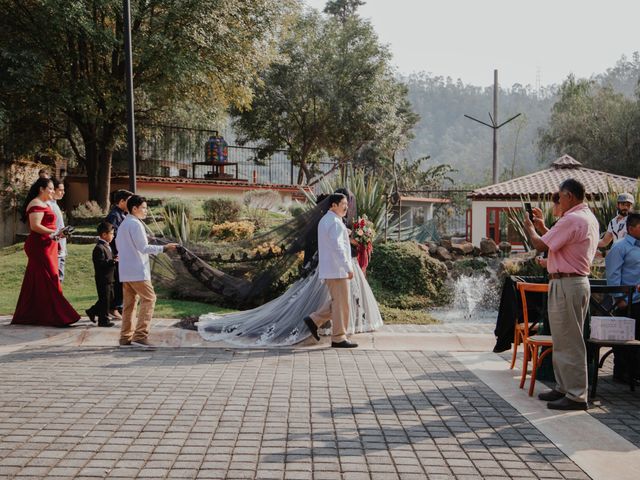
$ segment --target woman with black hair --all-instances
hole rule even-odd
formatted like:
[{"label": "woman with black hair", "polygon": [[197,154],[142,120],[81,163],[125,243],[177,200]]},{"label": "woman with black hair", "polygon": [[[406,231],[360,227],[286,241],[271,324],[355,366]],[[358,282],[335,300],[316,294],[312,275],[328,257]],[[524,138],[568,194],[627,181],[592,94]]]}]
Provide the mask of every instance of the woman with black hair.
[{"label": "woman with black hair", "polygon": [[63,296],[58,271],[58,241],[65,236],[56,230],[56,216],[48,202],[53,201],[54,189],[53,182],[48,178],[39,178],[31,187],[21,211],[21,220],[29,225],[30,233],[25,242],[24,249],[28,257],[28,261],[18,301],[11,324],[23,324],[64,327],[77,322],[81,317]]}]

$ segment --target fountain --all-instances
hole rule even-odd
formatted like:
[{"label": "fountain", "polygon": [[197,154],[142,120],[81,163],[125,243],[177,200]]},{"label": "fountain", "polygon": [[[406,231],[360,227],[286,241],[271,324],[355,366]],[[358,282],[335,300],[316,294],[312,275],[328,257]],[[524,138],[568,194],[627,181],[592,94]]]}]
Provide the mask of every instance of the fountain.
[{"label": "fountain", "polygon": [[448,280],[452,294],[452,300],[450,306],[431,309],[429,313],[435,318],[445,323],[495,323],[497,316],[497,305],[499,301],[495,273],[487,269],[472,275],[464,274],[455,279]]}]

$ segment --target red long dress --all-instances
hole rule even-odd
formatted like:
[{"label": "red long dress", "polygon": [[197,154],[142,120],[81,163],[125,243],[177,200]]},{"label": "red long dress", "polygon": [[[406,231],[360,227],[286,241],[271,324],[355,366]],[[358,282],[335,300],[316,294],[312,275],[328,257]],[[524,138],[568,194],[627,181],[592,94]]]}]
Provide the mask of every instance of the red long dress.
[{"label": "red long dress", "polygon": [[[61,327],[77,322],[81,317],[63,296],[58,274],[58,243],[50,238],[48,234],[40,234],[32,231],[25,242],[24,249],[28,258],[28,262],[15,312],[11,323]],[[50,207],[34,206],[27,210],[27,215],[36,212],[43,212],[42,226],[52,229],[56,229],[56,216]]]}]

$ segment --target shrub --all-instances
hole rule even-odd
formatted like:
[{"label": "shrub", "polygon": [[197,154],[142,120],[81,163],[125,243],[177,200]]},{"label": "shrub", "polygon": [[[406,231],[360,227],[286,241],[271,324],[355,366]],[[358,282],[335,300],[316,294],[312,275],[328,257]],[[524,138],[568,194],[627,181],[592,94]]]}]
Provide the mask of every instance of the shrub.
[{"label": "shrub", "polygon": [[502,276],[509,276],[513,275],[520,276],[544,276],[544,269],[539,265],[535,259],[535,254],[531,253],[514,255],[502,261],[500,265],[499,272]]},{"label": "shrub", "polygon": [[380,305],[380,311],[384,324],[415,324],[424,325],[441,323],[436,319],[434,318],[425,311],[408,310],[390,307],[384,305]]},{"label": "shrub", "polygon": [[69,224],[78,225],[95,225],[104,220],[106,214],[96,201],[88,201],[79,205],[70,212],[69,213]]},{"label": "shrub", "polygon": [[249,238],[251,238],[255,230],[255,226],[252,222],[244,221],[240,221],[236,222],[225,222],[221,224],[213,225],[211,229],[211,236],[221,240],[239,240]]},{"label": "shrub", "polygon": [[431,257],[414,242],[391,242],[384,244],[376,244],[368,271],[373,282],[379,286],[375,295],[380,295],[379,301],[387,305],[402,308],[416,308],[443,304],[447,299],[443,289],[447,275],[447,269],[443,263]]},{"label": "shrub", "polygon": [[289,206],[289,213],[294,217],[296,217],[300,215],[307,210],[306,209],[302,204],[301,204],[297,202],[293,203]]},{"label": "shrub", "polygon": [[245,193],[243,199],[244,205],[248,207],[268,210],[272,210],[281,204],[281,198],[277,191],[270,190],[252,190]]},{"label": "shrub", "polygon": [[221,224],[225,222],[237,222],[239,219],[241,208],[240,203],[234,199],[222,197],[214,197],[204,201],[202,206],[204,213],[206,219],[214,224]]}]

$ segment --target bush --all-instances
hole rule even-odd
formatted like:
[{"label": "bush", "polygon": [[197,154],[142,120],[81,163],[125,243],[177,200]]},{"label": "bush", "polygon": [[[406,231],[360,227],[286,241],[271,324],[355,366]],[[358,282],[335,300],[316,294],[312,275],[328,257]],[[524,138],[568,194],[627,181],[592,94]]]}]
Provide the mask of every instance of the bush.
[{"label": "bush", "polygon": [[370,277],[371,283],[377,287],[375,292],[379,301],[388,306],[402,308],[422,308],[445,303],[448,299],[444,291],[444,286],[447,275],[447,269],[443,263],[431,257],[414,242],[392,242],[384,244],[376,244],[368,270]]},{"label": "bush", "polygon": [[244,205],[248,207],[269,210],[273,210],[282,203],[281,198],[277,191],[269,190],[252,190],[245,193],[243,199]]},{"label": "bush", "polygon": [[206,219],[214,224],[221,224],[227,222],[237,222],[240,216],[241,206],[239,202],[231,198],[219,197],[214,197],[204,201],[202,207]]},{"label": "bush", "polygon": [[213,225],[211,229],[211,236],[221,240],[240,240],[252,237],[255,230],[255,227],[253,223],[246,221],[239,221],[237,222],[225,222],[221,224]]},{"label": "bush", "polygon": [[306,211],[305,207],[301,204],[297,202],[296,203],[292,203],[289,207],[289,213],[294,217],[296,217],[300,215]]},{"label": "bush", "polygon": [[88,201],[79,205],[70,212],[69,213],[69,224],[76,225],[96,225],[105,219],[106,214],[96,201]]},{"label": "bush", "polygon": [[518,276],[544,276],[544,269],[539,265],[535,259],[536,258],[534,253],[529,252],[525,254],[514,255],[502,261],[500,265],[499,272],[500,277],[513,275]]},{"label": "bush", "polygon": [[427,313],[423,311],[409,310],[390,307],[384,305],[380,305],[380,311],[384,324],[414,324],[423,325],[440,323],[439,321]]}]

